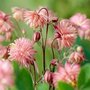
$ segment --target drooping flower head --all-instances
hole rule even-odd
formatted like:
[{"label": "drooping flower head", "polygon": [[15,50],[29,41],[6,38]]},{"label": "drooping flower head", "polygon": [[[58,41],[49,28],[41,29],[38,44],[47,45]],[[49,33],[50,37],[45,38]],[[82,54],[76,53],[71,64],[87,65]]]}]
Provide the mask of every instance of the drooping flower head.
[{"label": "drooping flower head", "polygon": [[70,56],[68,61],[71,63],[80,63],[85,60],[85,56],[83,50],[84,49],[80,46],[78,46],[76,51],[72,52]]},{"label": "drooping flower head", "polygon": [[56,31],[55,38],[57,38],[59,49],[62,49],[64,47],[69,47],[73,45],[75,41],[77,34],[77,32],[75,26],[68,20],[62,20],[55,26],[54,26]]},{"label": "drooping flower head", "polygon": [[13,78],[14,80],[14,75],[13,68],[10,62],[6,60],[0,60],[0,90],[6,90],[7,87],[11,87],[14,83]]},{"label": "drooping flower head", "polygon": [[80,70],[80,66],[77,64],[75,64],[73,65],[67,62],[66,62],[65,66],[60,66],[62,65],[58,66],[58,68],[57,72],[54,72],[53,77],[53,83],[55,87],[59,81],[63,81],[72,85],[72,86],[76,86],[77,82],[77,78]]},{"label": "drooping flower head", "polygon": [[1,11],[0,12],[0,34],[4,34],[3,35],[5,34],[6,39],[7,39],[11,37],[10,35],[8,38],[7,38],[7,34],[12,32],[13,28],[13,24],[11,20],[10,21],[10,16]]},{"label": "drooping flower head", "polygon": [[33,42],[26,38],[20,38],[16,40],[15,39],[14,44],[13,42],[10,46],[10,52],[9,53],[10,57],[8,57],[12,60],[15,60],[19,62],[21,64],[27,67],[31,64],[33,64],[34,60],[35,49],[34,51],[33,46]]},{"label": "drooping flower head", "polygon": [[[77,27],[79,35],[81,38],[85,38],[87,35],[86,33],[88,29],[89,31],[88,33],[90,34],[90,19],[87,18],[85,14],[77,13],[75,15],[70,18],[70,21],[76,25],[77,25],[78,29]],[[86,39],[87,39],[87,38],[86,37]]]},{"label": "drooping flower head", "polygon": [[45,18],[36,11],[30,11],[28,10],[24,12],[24,20],[31,28],[35,28],[35,29],[39,27],[39,28],[43,28],[46,22]]}]

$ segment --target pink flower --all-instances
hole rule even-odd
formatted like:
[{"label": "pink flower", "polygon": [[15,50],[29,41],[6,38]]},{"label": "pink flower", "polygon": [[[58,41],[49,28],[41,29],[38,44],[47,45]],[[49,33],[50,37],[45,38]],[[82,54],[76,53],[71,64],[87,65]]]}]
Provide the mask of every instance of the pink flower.
[{"label": "pink flower", "polygon": [[35,11],[28,11],[28,10],[24,12],[24,20],[31,28],[35,28],[35,29],[39,27],[39,28],[43,28],[46,22],[47,21],[43,18],[44,17],[37,12]]},{"label": "pink flower", "polygon": [[76,14],[70,18],[70,21],[76,25],[77,25],[78,31],[80,37],[83,38],[87,35],[85,33],[88,29],[90,32],[90,19],[87,18],[86,15],[79,13]]},{"label": "pink flower", "polygon": [[31,64],[33,64],[34,60],[35,49],[34,51],[33,46],[33,42],[28,39],[24,38],[20,38],[16,40],[15,39],[14,44],[13,42],[10,46],[10,52],[9,53],[10,57],[9,57],[11,60],[15,60],[19,62],[21,64],[27,67]]},{"label": "pink flower", "polygon": [[6,90],[7,87],[11,87],[14,83],[13,78],[14,78],[13,74],[14,76],[13,69],[13,68],[10,62],[6,60],[4,61],[5,60],[0,60],[0,90]]},{"label": "pink flower", "polygon": [[17,20],[22,20],[23,22],[23,16],[25,9],[17,7],[14,7],[13,9],[12,7],[13,17],[14,18]]},{"label": "pink flower", "polygon": [[75,26],[68,20],[64,20],[60,21],[55,27],[54,25],[56,32],[55,38],[57,38],[59,49],[61,49],[65,47],[69,47],[73,45],[75,41],[77,34]]},{"label": "pink flower", "polygon": [[[7,38],[6,33],[11,32],[12,32],[13,28],[13,24],[10,19],[10,16],[5,14],[4,12],[0,11],[0,32],[3,36],[5,33],[5,38],[6,36]],[[10,39],[10,38],[9,37],[9,39]]]},{"label": "pink flower", "polygon": [[70,56],[68,61],[72,63],[80,63],[85,60],[85,56],[84,53],[79,52],[75,51],[76,52],[73,52]]},{"label": "pink flower", "polygon": [[0,45],[0,58],[2,58],[6,55],[7,51],[7,47]]},{"label": "pink flower", "polygon": [[53,74],[53,83],[55,87],[59,81],[63,81],[69,83],[73,86],[77,85],[76,84],[78,75],[80,70],[80,66],[77,64],[71,65],[73,64],[67,63],[66,62],[65,67],[61,66],[61,64],[58,68],[58,71]]}]

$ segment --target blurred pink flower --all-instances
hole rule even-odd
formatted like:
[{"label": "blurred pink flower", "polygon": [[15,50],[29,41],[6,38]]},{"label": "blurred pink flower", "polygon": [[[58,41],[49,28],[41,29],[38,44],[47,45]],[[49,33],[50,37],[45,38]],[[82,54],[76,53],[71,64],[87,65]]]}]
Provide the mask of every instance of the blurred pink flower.
[{"label": "blurred pink flower", "polygon": [[2,58],[6,55],[7,51],[7,47],[0,45],[0,58]]},{"label": "blurred pink flower", "polygon": [[75,86],[77,81],[77,77],[79,73],[80,69],[80,66],[77,64],[75,64],[73,65],[67,62],[66,61],[65,67],[61,66],[62,65],[58,66],[58,68],[57,73],[56,71],[53,75],[53,83],[55,87],[59,81],[63,81],[69,83],[73,86]]},{"label": "blurred pink flower", "polygon": [[[6,35],[8,32],[12,32],[13,30],[13,26],[14,28],[12,21],[10,20],[10,16],[5,14],[4,12],[0,11],[0,32],[3,36],[4,34],[6,38],[8,36]],[[11,37],[7,38],[10,39],[10,38]]]},{"label": "blurred pink flower", "polygon": [[69,47],[73,45],[76,39],[77,33],[75,26],[68,20],[63,20],[61,21],[55,26],[54,27],[56,31],[55,38],[57,38],[59,49],[61,49],[65,47]]},{"label": "blurred pink flower", "polygon": [[[90,19],[87,18],[85,14],[77,13],[75,15],[70,18],[70,21],[76,25],[77,25],[77,27],[79,35],[81,38],[85,38],[86,35],[87,37],[87,34],[85,33],[88,29],[90,34]],[[89,36],[89,38],[90,38],[90,37]],[[88,38],[86,38],[86,39],[87,39]]]},{"label": "blurred pink flower", "polygon": [[0,90],[6,90],[7,87],[11,87],[14,83],[13,78],[14,80],[14,76],[12,75],[14,75],[13,68],[10,62],[6,60],[4,61],[5,60],[0,60]]},{"label": "blurred pink flower", "polygon": [[13,14],[13,18],[15,18],[17,20],[22,20],[23,22],[23,16],[25,9],[17,7],[13,7],[12,10]]},{"label": "blurred pink flower", "polygon": [[73,52],[70,56],[68,61],[72,63],[80,63],[85,60],[85,56],[84,53],[75,51],[76,52]]},{"label": "blurred pink flower", "polygon": [[34,51],[33,46],[33,42],[26,38],[20,38],[16,40],[15,39],[14,44],[13,42],[10,46],[10,52],[9,53],[10,57],[8,57],[12,60],[16,60],[17,61],[22,65],[26,66],[27,67],[31,64],[33,64],[34,60],[35,49]]},{"label": "blurred pink flower", "polygon": [[28,10],[24,12],[24,20],[30,27],[35,29],[39,27],[42,28],[43,28],[46,22],[46,21],[43,17],[43,16],[39,14],[39,13],[35,11],[30,11]]}]

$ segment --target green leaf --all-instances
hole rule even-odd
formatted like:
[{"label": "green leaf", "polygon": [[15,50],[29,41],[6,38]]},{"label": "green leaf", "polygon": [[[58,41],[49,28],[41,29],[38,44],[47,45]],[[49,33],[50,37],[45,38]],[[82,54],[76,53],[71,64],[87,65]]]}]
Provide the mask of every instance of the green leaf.
[{"label": "green leaf", "polygon": [[49,90],[49,87],[47,83],[40,83],[39,85],[38,83],[37,90]]},{"label": "green leaf", "polygon": [[87,65],[84,65],[81,69],[78,79],[78,88],[81,90],[84,88],[85,88],[89,87],[89,90],[90,90],[90,68],[90,64],[85,64]]},{"label": "green leaf", "polygon": [[56,90],[74,90],[72,86],[64,82],[59,82],[57,87]]},{"label": "green leaf", "polygon": [[19,68],[19,66],[15,61],[13,65],[14,66],[15,76],[16,74],[15,82],[17,90],[34,90],[33,85],[32,79],[30,73],[24,68]]}]

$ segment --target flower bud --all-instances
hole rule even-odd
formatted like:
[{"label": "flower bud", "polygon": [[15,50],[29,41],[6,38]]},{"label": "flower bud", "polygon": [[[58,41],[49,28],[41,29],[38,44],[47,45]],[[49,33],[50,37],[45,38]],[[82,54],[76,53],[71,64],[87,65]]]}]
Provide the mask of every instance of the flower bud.
[{"label": "flower bud", "polygon": [[34,42],[38,42],[40,39],[40,33],[39,32],[35,32],[33,38]]},{"label": "flower bud", "polygon": [[44,78],[45,82],[49,83],[50,85],[52,82],[52,72],[51,72],[47,70],[45,73]]},{"label": "flower bud", "polygon": [[56,66],[57,64],[57,59],[53,59],[50,64],[53,66]]}]

